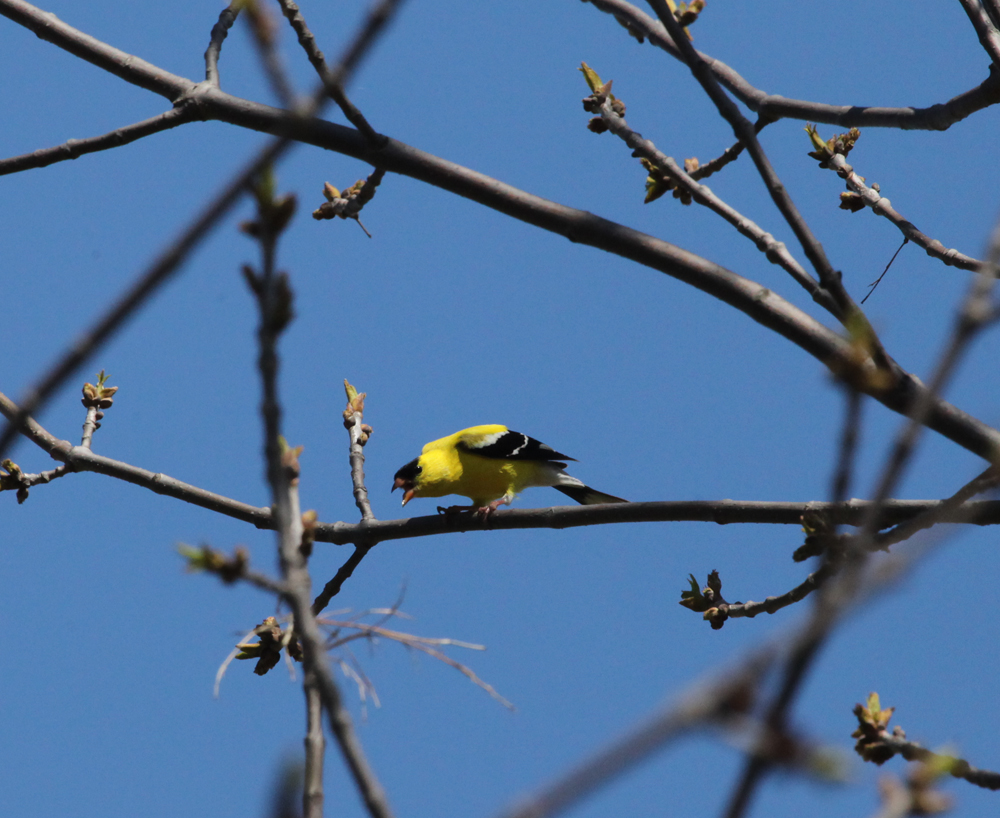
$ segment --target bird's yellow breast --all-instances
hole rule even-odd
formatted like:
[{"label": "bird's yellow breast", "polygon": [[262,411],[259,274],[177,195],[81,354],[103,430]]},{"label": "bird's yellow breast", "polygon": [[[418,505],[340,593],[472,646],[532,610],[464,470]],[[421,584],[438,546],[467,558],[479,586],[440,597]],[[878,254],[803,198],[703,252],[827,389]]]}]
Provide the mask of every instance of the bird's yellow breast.
[{"label": "bird's yellow breast", "polygon": [[453,446],[435,447],[429,443],[419,460],[422,469],[419,479],[418,495],[428,497],[440,497],[451,493],[467,497],[474,503],[482,506],[509,493],[514,495],[523,487],[519,485],[515,468],[508,461],[486,458],[457,449]]}]

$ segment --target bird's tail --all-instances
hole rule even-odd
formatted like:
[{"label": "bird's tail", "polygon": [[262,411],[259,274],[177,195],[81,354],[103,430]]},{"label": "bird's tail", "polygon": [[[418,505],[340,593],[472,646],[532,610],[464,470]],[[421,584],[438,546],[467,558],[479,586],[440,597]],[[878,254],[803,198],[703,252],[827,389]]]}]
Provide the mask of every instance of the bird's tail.
[{"label": "bird's tail", "polygon": [[627,500],[595,490],[581,483],[580,485],[557,485],[553,487],[563,493],[578,503],[584,505],[611,503],[627,503]]}]

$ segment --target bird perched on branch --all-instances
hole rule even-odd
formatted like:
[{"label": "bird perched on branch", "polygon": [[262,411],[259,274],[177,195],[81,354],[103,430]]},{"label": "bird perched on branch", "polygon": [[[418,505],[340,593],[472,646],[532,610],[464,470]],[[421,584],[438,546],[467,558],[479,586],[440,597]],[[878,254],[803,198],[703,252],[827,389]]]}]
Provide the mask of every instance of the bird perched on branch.
[{"label": "bird perched on branch", "polygon": [[465,429],[425,445],[420,456],[399,469],[394,476],[393,490],[403,489],[402,506],[415,497],[441,497],[452,493],[468,497],[474,505],[452,507],[448,510],[473,509],[486,518],[500,506],[508,504],[526,487],[550,485],[580,504],[623,503],[628,501],[593,489],[563,471],[571,458],[528,436],[511,430],[502,425],[482,425]]}]

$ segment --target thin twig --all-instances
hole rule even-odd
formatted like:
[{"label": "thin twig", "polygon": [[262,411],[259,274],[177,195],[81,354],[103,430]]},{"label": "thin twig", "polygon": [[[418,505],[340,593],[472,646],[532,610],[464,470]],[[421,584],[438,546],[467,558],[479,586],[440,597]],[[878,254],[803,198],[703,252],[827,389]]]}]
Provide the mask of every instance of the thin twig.
[{"label": "thin twig", "polygon": [[870,284],[870,288],[867,294],[862,299],[860,303],[864,304],[872,294],[888,271],[898,255],[906,244],[909,242],[909,238],[904,238],[900,246],[891,258],[882,272],[875,281]]},{"label": "thin twig", "polygon": [[328,68],[323,53],[319,48],[314,36],[306,23],[298,5],[291,0],[278,0],[283,13],[297,34],[299,42],[322,81],[330,98],[338,105],[345,116],[364,136],[374,148],[380,148],[386,143],[387,137],[379,134],[374,130],[357,107],[348,99],[341,83]]},{"label": "thin twig", "polygon": [[963,759],[934,752],[923,747],[919,744],[887,733],[878,742],[907,760],[933,764],[936,769],[946,770],[953,777],[965,780],[979,787],[995,791],[1000,789],[1000,773],[974,767]]},{"label": "thin twig", "polygon": [[195,109],[189,105],[169,110],[154,117],[123,127],[102,135],[83,139],[71,139],[55,147],[40,149],[28,154],[0,160],[0,176],[48,166],[63,161],[76,159],[87,154],[116,148],[153,134],[162,132],[196,120],[197,116]]},{"label": "thin twig", "polygon": [[355,569],[365,557],[372,545],[355,545],[355,550],[331,580],[327,582],[322,591],[315,599],[312,604],[311,609],[314,615],[318,615],[340,591],[344,582],[351,577]]},{"label": "thin twig", "polygon": [[992,20],[984,4],[978,0],[960,0],[962,6],[975,29],[978,38],[984,49],[990,57],[994,66],[1000,69],[1000,32],[996,29],[1000,21]]},{"label": "thin twig", "polygon": [[[437,648],[452,646],[481,651],[486,650],[484,646],[453,639],[424,637],[384,627],[384,625],[361,622],[355,617],[348,621],[322,619],[322,624],[336,629],[328,645],[330,651],[342,647],[353,641],[382,637],[423,653],[458,671],[497,702],[509,710],[515,710],[513,704],[504,697],[492,686],[479,677],[471,668],[453,659]],[[387,613],[386,619],[400,613],[394,609],[389,609]],[[341,630],[351,630],[345,637],[340,635]]]},{"label": "thin twig", "polygon": [[725,611],[728,618],[753,618],[763,613],[771,614],[798,602],[822,587],[825,582],[837,574],[837,567],[829,562],[825,562],[822,566],[814,572],[810,573],[804,581],[780,596],[770,596],[760,602],[749,601],[745,602],[726,604]]},{"label": "thin twig", "polygon": [[[701,165],[690,174],[691,178],[697,181],[710,177],[737,159],[744,150],[742,142],[737,141],[719,156]],[[760,117],[754,125],[757,134],[774,121]]]},{"label": "thin twig", "polygon": [[363,523],[375,520],[365,483],[364,462],[365,464],[364,447],[373,429],[363,423],[364,393],[359,394],[344,380],[350,396],[353,392],[353,397],[349,399],[348,407],[344,412],[344,424],[349,433],[349,459],[351,470],[353,493],[357,507],[361,513]]},{"label": "thin twig", "polygon": [[925,250],[927,254],[942,261],[946,265],[976,272],[982,269],[983,262],[953,249],[946,248],[941,242],[926,235],[913,224],[904,218],[892,207],[889,199],[885,197],[876,189],[868,186],[841,154],[834,154],[825,163],[845,181],[849,189],[860,197],[863,203],[876,214],[887,218],[905,237]]},{"label": "thin twig", "polygon": [[235,21],[243,4],[239,2],[234,2],[228,7],[223,9],[216,24],[212,28],[210,36],[210,42],[204,56],[206,65],[206,81],[216,87],[220,87],[220,80],[218,68],[218,61],[223,43]]},{"label": "thin twig", "polygon": [[714,194],[709,188],[700,184],[671,158],[659,151],[653,143],[629,127],[625,119],[614,112],[610,97],[606,97],[600,107],[601,118],[611,132],[624,141],[636,156],[645,158],[671,179],[678,186],[690,194],[693,200],[707,207],[735,227],[740,234],[752,240],[756,246],[772,263],[776,263],[789,273],[818,303],[840,320],[843,316],[838,305],[810,274],[794,258],[785,245],[750,219],[737,211]]}]

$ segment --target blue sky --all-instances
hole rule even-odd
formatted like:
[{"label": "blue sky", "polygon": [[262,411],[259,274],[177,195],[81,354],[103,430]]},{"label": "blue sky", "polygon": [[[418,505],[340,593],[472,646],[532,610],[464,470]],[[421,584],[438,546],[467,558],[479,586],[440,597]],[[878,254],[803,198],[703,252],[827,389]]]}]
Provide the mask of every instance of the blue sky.
[{"label": "blue sky", "polygon": [[[280,189],[297,193],[301,208],[279,251],[296,293],[296,319],[281,342],[286,438],[303,447],[302,501],[325,521],[356,521],[341,416],[344,377],[368,394],[367,479],[377,517],[401,516],[391,477],[427,441],[477,423],[505,423],[579,459],[570,471],[598,489],[635,500],[827,500],[844,400],[816,360],[726,305],[657,272],[575,244],[408,178],[388,175],[362,218],[374,239],[350,223],[312,221],[325,180],[343,189],[370,171],[354,159],[301,146],[276,168]],[[727,599],[760,599],[797,585],[811,568],[789,559],[802,536],[796,527],[664,523],[554,531],[481,532],[382,544],[369,555],[333,606],[354,611],[391,605],[402,592],[413,632],[486,644],[485,654],[452,652],[518,707],[510,714],[451,669],[386,642],[355,650],[382,703],[365,715],[348,681],[343,681],[362,740],[399,816],[491,815],[576,763],[699,679],[803,621],[804,606],[714,630],[676,604],[688,574],[720,570]],[[275,609],[262,592],[184,573],[176,543],[246,544],[257,568],[274,570],[274,535],[95,474],[81,474],[33,490],[24,506],[0,496],[9,641],[0,666],[5,741],[0,742],[0,812],[46,815],[263,815],[281,764],[299,754],[303,729],[301,690],[280,666],[262,680],[236,664],[213,700],[213,674],[240,635]],[[644,173],[620,141],[587,132],[581,60],[592,65],[628,105],[627,121],[675,159],[716,157],[734,138],[681,64],[630,37],[608,16],[581,2],[477,4],[410,1],[351,83],[349,94],[380,132],[542,196],[616,220],[683,246],[766,286],[831,325],[792,280],[710,212],[669,199],[642,205]],[[6,340],[0,390],[16,398],[267,138],[218,123],[195,123],[110,151],[1,179],[0,294]],[[76,389],[103,367],[120,391],[93,443],[97,452],[260,506],[270,502],[263,478],[252,302],[238,271],[256,252],[237,225],[252,214],[246,202],[195,253],[181,272],[46,408],[39,419],[54,435],[76,441],[85,416]],[[853,705],[876,689],[912,738],[934,747],[947,743],[977,766],[997,768],[995,689],[997,626],[985,591],[1000,580],[991,531],[950,530],[908,576],[856,613],[825,648],[793,714],[797,727],[850,755]],[[990,63],[958,3],[865,4],[836,23],[806,3],[710,5],[693,30],[696,45],[771,94],[843,104],[925,107],[982,82]],[[979,257],[997,213],[996,108],[939,133],[866,129],[849,161],[913,223],[948,246]],[[1,157],[105,132],[163,111],[166,104],[0,19]],[[854,296],[861,298],[902,241],[887,220],[836,209],[842,182],[810,159],[802,122],[782,121],[763,131],[762,144]],[[572,812],[573,816],[677,814],[720,810],[743,761],[738,749],[703,735],[671,747]],[[865,308],[889,350],[903,366],[926,380],[970,278],[908,245]],[[75,27],[173,72],[198,80],[218,4],[59,3],[44,6]],[[875,770],[850,760],[851,783],[837,787],[780,776],[767,780],[752,814],[864,815],[876,810]],[[928,433],[897,495],[910,498],[947,497],[984,467],[979,459]],[[976,341],[947,397],[988,424],[1000,423],[994,331]],[[801,255],[745,157],[707,184]],[[273,103],[242,25],[225,42],[220,65],[224,91]],[[900,418],[867,401],[854,497],[869,493]],[[365,7],[347,1],[301,6],[328,58],[338,55]],[[331,746],[326,797],[330,814],[363,814]],[[958,815],[986,815],[996,796],[951,782]],[[282,57],[301,90],[315,81],[289,30],[281,29]],[[313,578],[322,584],[348,555],[342,547],[317,545]],[[50,467],[40,450],[20,442],[11,455],[27,472]],[[562,494],[532,488],[517,506],[561,504]],[[433,513],[435,502],[415,500],[407,513]]]}]

